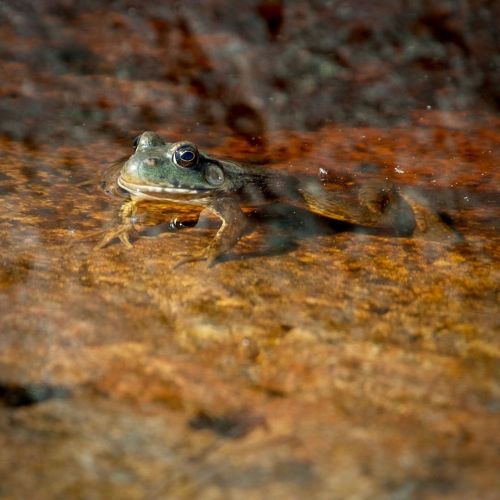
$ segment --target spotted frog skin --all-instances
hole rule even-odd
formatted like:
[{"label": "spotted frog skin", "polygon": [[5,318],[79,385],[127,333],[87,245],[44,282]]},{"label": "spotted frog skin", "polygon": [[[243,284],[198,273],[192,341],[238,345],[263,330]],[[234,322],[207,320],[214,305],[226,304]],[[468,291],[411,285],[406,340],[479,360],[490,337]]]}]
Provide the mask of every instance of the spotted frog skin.
[{"label": "spotted frog skin", "polygon": [[121,223],[118,227],[106,234],[97,247],[101,248],[117,237],[125,246],[130,247],[129,234],[134,231],[134,222],[137,205],[145,201],[158,202],[166,201],[203,207],[215,214],[223,222],[209,245],[199,253],[193,253],[180,262],[206,260],[210,266],[220,257],[234,246],[244,234],[249,222],[240,207],[258,205],[274,200],[299,205],[318,215],[370,227],[390,228],[397,234],[409,236],[416,231],[423,231],[439,218],[432,211],[403,195],[390,183],[371,182],[358,185],[338,185],[332,190],[326,190],[318,178],[293,176],[254,165],[243,165],[233,161],[217,158],[199,150],[195,145],[189,142],[168,143],[155,132],[143,132],[134,142],[135,151],[122,166],[116,181],[118,186],[130,195],[120,209]]}]

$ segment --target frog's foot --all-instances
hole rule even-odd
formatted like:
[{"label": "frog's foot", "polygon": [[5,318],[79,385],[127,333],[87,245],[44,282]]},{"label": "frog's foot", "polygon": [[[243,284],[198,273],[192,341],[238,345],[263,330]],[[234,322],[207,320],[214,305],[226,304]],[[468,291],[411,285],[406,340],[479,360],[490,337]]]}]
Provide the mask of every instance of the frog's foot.
[{"label": "frog's foot", "polygon": [[118,238],[126,248],[132,248],[129,237],[131,233],[136,233],[134,222],[137,222],[136,217],[137,200],[129,199],[122,204],[119,214],[121,223],[117,228],[106,233],[99,243],[95,246],[95,250],[101,249],[108,245],[113,239]]},{"label": "frog's foot", "polygon": [[116,238],[118,238],[125,247],[131,249],[132,245],[130,241],[130,234],[136,232],[135,228],[132,222],[126,222],[117,227],[117,228],[106,233],[99,243],[94,247],[95,250],[99,250],[107,246],[110,242]]},{"label": "frog's foot", "polygon": [[209,246],[197,252],[188,253],[184,253],[180,252],[173,255],[176,257],[182,257],[172,268],[175,269],[184,265],[188,263],[195,262],[206,261],[208,267],[212,267],[220,256],[214,249]]}]

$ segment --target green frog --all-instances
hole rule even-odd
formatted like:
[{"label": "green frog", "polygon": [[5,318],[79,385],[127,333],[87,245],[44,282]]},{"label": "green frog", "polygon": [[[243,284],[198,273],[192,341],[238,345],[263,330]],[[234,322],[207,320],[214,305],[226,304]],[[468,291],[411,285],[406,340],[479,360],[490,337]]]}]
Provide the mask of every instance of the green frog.
[{"label": "green frog", "polygon": [[186,141],[169,143],[154,132],[146,131],[134,140],[134,152],[121,167],[116,180],[117,185],[128,194],[120,209],[121,224],[105,235],[97,247],[102,248],[117,237],[126,247],[131,247],[129,236],[134,229],[138,203],[166,201],[197,206],[208,209],[222,221],[221,226],[208,246],[200,252],[189,255],[180,262],[206,260],[209,266],[233,247],[244,234],[249,223],[241,207],[257,206],[274,200],[300,206],[318,215],[366,227],[386,228],[398,235],[409,236],[418,231],[423,232],[440,218],[432,210],[405,195],[393,184],[387,181],[370,180],[358,183],[351,178],[347,180],[338,179],[326,188],[322,178],[304,175],[296,176],[255,165],[245,165],[231,160],[218,158],[198,149],[196,145]]}]

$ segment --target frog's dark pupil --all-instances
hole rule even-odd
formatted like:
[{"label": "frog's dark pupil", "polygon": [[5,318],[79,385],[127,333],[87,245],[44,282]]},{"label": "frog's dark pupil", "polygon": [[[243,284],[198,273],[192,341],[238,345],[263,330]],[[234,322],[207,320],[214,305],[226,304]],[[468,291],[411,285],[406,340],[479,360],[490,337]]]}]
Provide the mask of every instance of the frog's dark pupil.
[{"label": "frog's dark pupil", "polygon": [[192,161],[193,160],[195,156],[193,152],[188,150],[189,151],[184,151],[180,153],[180,156],[183,161],[188,162]]},{"label": "frog's dark pupil", "polygon": [[138,146],[140,140],[140,136],[136,136],[133,141],[133,147],[135,150]]}]

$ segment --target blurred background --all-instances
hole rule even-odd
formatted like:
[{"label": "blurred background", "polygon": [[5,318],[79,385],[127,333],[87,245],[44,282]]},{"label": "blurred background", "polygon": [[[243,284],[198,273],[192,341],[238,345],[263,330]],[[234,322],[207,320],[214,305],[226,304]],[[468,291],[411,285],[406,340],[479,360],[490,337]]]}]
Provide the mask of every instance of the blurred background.
[{"label": "blurred background", "polygon": [[498,110],[500,99],[500,54],[498,38],[499,3],[493,0],[389,0],[384,2],[336,0],[249,0],[237,3],[222,0],[141,2],[137,1],[3,0],[0,5],[0,133],[13,139],[34,143],[70,141],[87,142],[98,136],[121,142],[144,129],[160,129],[185,136],[195,131],[209,140],[208,135],[233,134],[256,146],[265,144],[267,132],[279,129],[314,130],[330,122],[353,125],[389,126],[409,124],[415,110],[471,111]]}]

